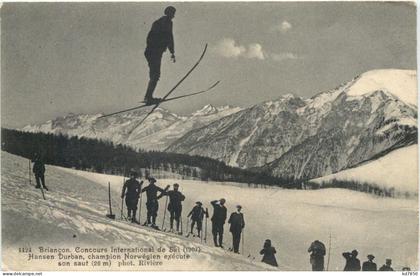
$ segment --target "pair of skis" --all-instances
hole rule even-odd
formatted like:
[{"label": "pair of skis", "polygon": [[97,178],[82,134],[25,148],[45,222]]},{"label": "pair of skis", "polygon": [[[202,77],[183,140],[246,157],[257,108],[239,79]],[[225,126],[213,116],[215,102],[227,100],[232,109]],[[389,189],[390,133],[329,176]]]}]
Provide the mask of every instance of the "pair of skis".
[{"label": "pair of skis", "polygon": [[160,104],[171,101],[200,94],[210,91],[220,83],[220,81],[216,82],[206,89],[201,91],[184,95],[174,97],[170,98],[169,97],[180,84],[191,74],[200,63],[204,56],[207,50],[207,43],[201,55],[198,60],[193,66],[178,82],[160,101],[155,104],[150,105],[146,104],[141,105],[104,115],[98,118],[103,118],[135,110],[149,106],[152,106],[152,109],[146,114],[144,118],[131,129],[128,134],[129,134],[140,125],[158,108]]}]

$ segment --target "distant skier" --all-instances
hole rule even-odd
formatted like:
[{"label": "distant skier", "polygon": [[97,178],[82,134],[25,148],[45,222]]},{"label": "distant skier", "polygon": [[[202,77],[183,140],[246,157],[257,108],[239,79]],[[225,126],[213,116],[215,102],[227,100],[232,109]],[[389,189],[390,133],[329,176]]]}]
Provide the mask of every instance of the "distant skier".
[{"label": "distant skier", "polygon": [[164,11],[165,16],[161,17],[153,23],[147,37],[147,46],[144,53],[149,67],[149,82],[144,100],[146,104],[151,105],[159,102],[160,99],[153,98],[153,93],[156,87],[160,77],[161,61],[163,53],[168,49],[170,50],[172,62],[176,62],[175,55],[173,33],[173,25],[172,20],[175,16],[176,9],[172,6],[168,6]]},{"label": "distant skier", "polygon": [[350,254],[350,252],[345,252],[342,254],[343,256],[346,260],[346,264],[344,268],[344,271],[360,271],[361,269],[360,260],[357,258],[358,252],[357,250],[353,250]]},{"label": "distant skier", "polygon": [[227,210],[225,206],[224,205],[226,201],[222,198],[219,202],[218,200],[211,201],[211,203],[214,209],[213,215],[211,219],[212,223],[212,231],[214,243],[216,247],[220,247],[223,248],[223,238],[224,226],[227,216]]},{"label": "distant skier", "polygon": [[377,267],[376,263],[373,262],[374,257],[375,258],[372,254],[368,254],[370,255],[367,255],[368,261],[364,262],[362,266],[362,271],[377,271]]},{"label": "distant skier", "polygon": [[236,205],[237,211],[232,213],[228,221],[230,225],[230,231],[232,234],[232,240],[233,246],[232,246],[234,253],[239,253],[239,247],[241,238],[241,234],[245,225],[244,216],[241,212],[242,207],[240,205]]},{"label": "distant skier", "polygon": [[270,239],[266,239],[263,248],[260,252],[261,255],[263,255],[262,262],[263,262],[272,266],[273,266],[277,267],[278,265],[275,257],[276,251],[274,247],[272,247]]},{"label": "distant skier", "polygon": [[[169,185],[164,189],[161,188],[155,185],[156,181],[156,179],[152,177],[151,177],[147,180],[149,180],[149,185],[145,187],[141,190],[141,193],[146,192],[147,198],[146,206],[147,208],[147,220],[146,224],[156,229],[158,228],[156,225],[156,219],[159,206],[158,201],[158,199],[162,197],[170,187]],[[157,193],[160,192],[159,196],[158,197]]]},{"label": "distant skier", "polygon": [[202,224],[204,216],[209,217],[207,210],[204,210],[203,206],[202,208],[202,203],[198,201],[191,211],[190,210],[189,214],[186,216],[189,217],[191,216],[191,222],[190,233],[193,234],[193,230],[196,223],[197,224],[197,228],[198,236],[199,238],[201,236]]},{"label": "distant skier", "polygon": [[169,191],[166,192],[165,195],[169,196],[169,203],[167,209],[170,213],[170,227],[171,233],[173,230],[173,225],[174,219],[176,222],[176,231],[179,232],[180,218],[182,211],[182,203],[185,199],[185,197],[182,193],[178,191],[179,187],[179,183],[175,183],[173,186],[173,190]]},{"label": "distant skier", "polygon": [[310,258],[310,262],[312,266],[312,271],[324,271],[324,257],[326,254],[326,250],[325,246],[321,241],[317,240],[313,241],[308,249],[308,252],[311,253]]},{"label": "distant skier", "polygon": [[139,224],[139,221],[136,220],[136,214],[139,197],[140,194],[143,181],[139,182],[136,179],[138,175],[134,170],[130,171],[130,177],[124,184],[122,190],[121,198],[125,198],[125,200],[127,208],[127,219],[132,221],[130,222],[135,223]]},{"label": "distant skier", "polygon": [[34,160],[33,170],[32,170],[35,176],[35,179],[37,184],[35,188],[41,188],[41,182],[42,184],[43,189],[44,189],[48,191],[48,189],[45,184],[45,166],[42,160],[41,159],[40,155],[36,154]]},{"label": "distant skier", "polygon": [[385,264],[378,270],[381,271],[394,271],[392,267],[391,268],[392,262],[392,260],[390,259],[386,259],[386,264]]}]

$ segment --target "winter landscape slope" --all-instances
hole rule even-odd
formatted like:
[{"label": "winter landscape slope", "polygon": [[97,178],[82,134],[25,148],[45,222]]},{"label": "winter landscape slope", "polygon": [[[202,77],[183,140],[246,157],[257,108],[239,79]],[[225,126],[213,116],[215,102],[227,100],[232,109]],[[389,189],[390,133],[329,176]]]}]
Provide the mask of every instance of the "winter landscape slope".
[{"label": "winter landscape slope", "polygon": [[[310,270],[309,258],[307,249],[313,240],[318,239],[324,241],[327,246],[330,233],[332,237],[331,250],[330,270],[342,270],[346,262],[340,253],[357,248],[363,261],[368,253],[375,254],[377,263],[382,264],[386,258],[392,258],[395,269],[400,269],[404,266],[417,267],[418,213],[418,203],[416,199],[404,199],[382,198],[358,192],[341,189],[307,190],[294,190],[253,188],[237,183],[206,182],[189,180],[158,179],[158,184],[162,187],[168,184],[179,183],[181,192],[187,197],[183,205],[184,226],[185,228],[185,215],[194,205],[195,201],[201,201],[212,212],[209,201],[224,197],[227,201],[228,215],[233,211],[236,204],[242,204],[245,217],[245,242],[244,247],[241,251],[258,261],[262,257],[258,254],[266,238],[270,239],[278,252],[276,258],[282,270]],[[110,181],[112,189],[117,193],[121,192],[122,177],[72,170],[63,168],[64,171],[103,185]],[[225,246],[231,246],[231,236],[228,230],[228,225],[225,225]],[[158,221],[162,222],[164,199],[161,199]],[[142,207],[142,217],[146,216]]]},{"label": "winter landscape slope", "polygon": [[225,161],[226,163],[243,167],[261,167],[277,176],[291,176],[297,178],[312,178],[331,174],[369,160],[375,156],[393,149],[417,143],[417,106],[416,71],[387,69],[371,71],[363,74],[333,90],[318,94],[310,99],[305,99],[291,95],[281,96],[278,100],[265,102],[220,119],[204,127],[192,130],[172,144],[166,151],[205,156]]},{"label": "winter landscape slope", "polygon": [[[174,261],[166,261],[163,268],[159,266],[139,267],[125,267],[125,270],[186,270],[190,269],[201,270],[268,270],[272,268],[254,260],[202,244],[196,241],[175,235],[158,232],[117,220],[113,221],[104,216],[108,213],[107,198],[107,187],[77,176],[51,166],[47,166],[46,178],[50,191],[45,193],[47,200],[43,200],[40,191],[29,185],[28,174],[28,160],[3,152],[1,156],[2,160],[2,264],[2,270],[58,270],[56,265],[45,265],[46,260],[27,261],[28,256],[17,252],[19,247],[31,248],[35,249],[39,246],[56,248],[69,247],[108,247],[112,246],[148,248],[162,246],[166,248],[170,246],[189,247],[200,247],[201,253],[192,253],[192,258],[184,262]],[[114,205],[114,211],[118,212],[119,184],[118,189],[114,189],[112,193],[115,200]],[[94,267],[79,267],[79,270],[99,269]],[[114,266],[108,269],[119,270],[114,261]],[[70,270],[78,269],[73,266]]]},{"label": "winter landscape slope", "polygon": [[[228,106],[216,107],[208,105],[188,116],[182,116],[172,113],[167,110],[159,107],[140,127],[136,127],[140,121],[150,109],[144,108],[128,113],[120,114],[104,118],[99,118],[102,114],[89,115],[85,114],[71,114],[51,120],[39,125],[28,125],[23,128],[24,131],[33,132],[40,132],[101,139],[111,141],[117,144],[125,144],[137,149],[140,148],[147,150],[163,150],[176,140],[192,129],[201,127],[216,120],[239,111],[241,108]],[[136,128],[130,133],[135,126]]]},{"label": "winter landscape slope", "polygon": [[334,179],[340,180],[355,181],[363,183],[373,183],[389,189],[390,188],[394,188],[397,192],[414,194],[418,194],[418,145],[413,145],[395,150],[384,156],[372,161],[363,164],[357,167],[341,171],[337,173],[321,177],[313,180],[314,182],[321,183],[325,182],[326,183]]}]

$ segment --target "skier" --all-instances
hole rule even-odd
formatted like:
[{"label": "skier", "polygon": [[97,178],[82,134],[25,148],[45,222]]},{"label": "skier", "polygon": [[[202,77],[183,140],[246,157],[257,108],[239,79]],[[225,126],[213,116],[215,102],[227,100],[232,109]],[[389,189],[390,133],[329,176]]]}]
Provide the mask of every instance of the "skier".
[{"label": "skier", "polygon": [[392,260],[390,259],[386,259],[386,264],[385,264],[378,270],[381,271],[394,271],[392,267],[391,268]]},{"label": "skier", "polygon": [[198,201],[191,211],[189,213],[187,216],[188,217],[192,216],[191,217],[191,228],[190,233],[193,234],[193,229],[195,224],[197,224],[197,227],[198,237],[200,237],[202,228],[202,222],[205,214],[208,219],[209,216],[207,210],[204,210],[203,206],[202,208],[202,203]]},{"label": "skier", "polygon": [[34,159],[33,172],[35,176],[35,179],[37,184],[35,188],[41,188],[41,182],[44,189],[48,191],[48,189],[45,184],[45,178],[44,173],[45,175],[45,166],[41,159],[40,155],[38,154],[36,154]]},{"label": "skier", "polygon": [[224,229],[223,229],[227,216],[227,210],[225,206],[224,205],[226,201],[223,197],[220,201],[217,200],[211,201],[211,203],[214,209],[213,215],[211,219],[212,223],[212,231],[214,243],[216,247],[220,247],[223,248],[223,235]]},{"label": "skier", "polygon": [[308,249],[308,252],[311,253],[310,258],[310,262],[312,266],[312,271],[324,271],[324,257],[326,254],[326,249],[324,244],[318,240],[313,241]]},{"label": "skier", "polygon": [[122,190],[121,198],[125,198],[125,200],[127,208],[127,219],[130,220],[131,218],[131,222],[139,224],[139,221],[136,220],[136,214],[139,197],[143,181],[139,182],[136,179],[138,175],[137,174],[134,170],[130,170],[130,177],[124,184]]},{"label": "skier", "polygon": [[353,250],[350,254],[350,252],[345,252],[342,254],[343,256],[346,260],[346,264],[344,268],[344,271],[359,271],[361,270],[360,261],[361,260],[357,259],[358,252],[357,250]]},{"label": "skier", "polygon": [[[164,189],[161,188],[155,185],[156,179],[152,177],[148,177],[149,183],[149,185],[145,187],[141,190],[141,193],[146,192],[147,198],[146,206],[147,208],[147,222],[143,225],[148,225],[152,227],[152,228],[159,229],[156,225],[156,219],[159,206],[158,203],[158,199],[160,199],[170,187],[170,185],[169,185]],[[157,196],[157,194],[159,191],[161,195]]]},{"label": "skier", "polygon": [[271,241],[270,239],[266,239],[263,248],[260,252],[261,256],[262,254],[263,256],[262,262],[269,264],[269,265],[277,267],[278,265],[275,256],[276,252],[275,248],[271,246]]},{"label": "skier", "polygon": [[367,255],[368,261],[364,262],[362,266],[362,271],[377,271],[377,267],[376,263],[373,262],[374,257],[375,258],[372,254],[368,254],[370,255]]},{"label": "skier", "polygon": [[182,211],[182,204],[181,202],[185,200],[185,196],[180,192],[178,191],[179,187],[179,186],[178,182],[173,185],[173,190],[167,192],[163,195],[167,195],[169,198],[169,203],[167,209],[170,213],[170,230],[172,233],[173,229],[173,222],[175,219],[176,223],[176,231],[179,232],[180,218]]},{"label": "skier", "polygon": [[153,93],[159,80],[162,55],[166,50],[168,48],[171,54],[172,61],[175,62],[175,55],[173,33],[173,25],[172,20],[175,16],[176,9],[172,6],[168,6],[164,11],[165,16],[163,16],[153,23],[147,37],[147,46],[144,53],[149,67],[149,82],[144,100],[147,105],[157,104],[161,100],[157,98],[153,98]]},{"label": "skier", "polygon": [[237,211],[232,213],[228,221],[230,225],[230,231],[232,234],[232,238],[233,246],[232,246],[234,253],[239,253],[239,247],[241,238],[241,234],[244,227],[245,227],[245,223],[243,213],[241,213],[241,211],[242,207],[240,205],[236,205]]}]

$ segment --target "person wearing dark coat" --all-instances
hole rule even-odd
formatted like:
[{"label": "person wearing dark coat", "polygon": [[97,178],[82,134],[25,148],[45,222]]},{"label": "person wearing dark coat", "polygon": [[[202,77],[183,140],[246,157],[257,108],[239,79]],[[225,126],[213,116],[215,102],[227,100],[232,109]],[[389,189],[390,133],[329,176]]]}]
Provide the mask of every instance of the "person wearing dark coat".
[{"label": "person wearing dark coat", "polygon": [[391,268],[392,262],[392,260],[390,259],[386,259],[386,264],[385,264],[378,270],[381,271],[394,271],[392,267]]},{"label": "person wearing dark coat", "polygon": [[368,254],[370,255],[367,255],[368,261],[364,262],[362,266],[362,271],[377,271],[377,267],[376,263],[373,262],[374,257],[375,258],[372,254]]},{"label": "person wearing dark coat", "polygon": [[358,252],[357,250],[353,250],[350,254],[350,252],[345,252],[342,254],[343,256],[346,260],[346,264],[344,268],[344,271],[360,271],[361,269],[360,260],[357,258]]},{"label": "person wearing dark coat", "polygon": [[43,189],[44,189],[48,191],[48,189],[45,184],[45,166],[41,159],[39,155],[35,155],[34,165],[33,166],[33,170],[32,170],[35,176],[36,184],[36,188],[41,188],[41,182],[42,184]]},{"label": "person wearing dark coat", "polygon": [[173,231],[173,225],[174,219],[176,222],[176,229],[178,233],[179,231],[180,219],[182,211],[182,201],[186,200],[185,199],[185,196],[180,192],[179,191],[179,185],[180,184],[176,183],[173,186],[173,190],[169,191],[168,191],[164,194],[169,197],[169,203],[167,207],[168,212],[169,210],[170,216],[170,230]]},{"label": "person wearing dark coat", "polygon": [[161,17],[153,23],[147,37],[147,46],[144,53],[149,67],[149,81],[144,101],[148,104],[152,104],[156,103],[160,100],[153,98],[153,93],[156,87],[160,77],[160,72],[162,55],[168,48],[171,54],[171,58],[175,63],[175,54],[173,34],[173,25],[172,20],[175,16],[176,9],[170,5],[164,11],[165,16]]},{"label": "person wearing dark coat", "polygon": [[326,250],[325,246],[321,241],[317,240],[313,241],[308,249],[308,252],[311,253],[310,258],[310,262],[312,266],[312,271],[324,271],[324,257],[326,254]]},{"label": "person wearing dark coat", "polygon": [[207,210],[204,210],[203,206],[202,208],[202,203],[198,201],[191,211],[189,213],[187,216],[188,217],[192,216],[191,217],[191,222],[190,233],[193,234],[193,230],[196,223],[197,227],[198,237],[201,237],[202,223],[204,216],[209,217]]},{"label": "person wearing dark coat", "polygon": [[[156,181],[156,179],[151,177],[147,180],[149,180],[149,185],[145,187],[141,190],[141,193],[146,192],[147,200],[146,204],[147,210],[147,221],[145,225],[147,224],[154,228],[157,228],[156,223],[156,219],[159,206],[158,201],[166,192],[169,188],[169,184],[165,189],[163,189],[155,185]],[[160,192],[160,195],[158,196],[158,192]]]},{"label": "person wearing dark coat", "polygon": [[223,238],[224,226],[227,216],[227,210],[225,206],[224,205],[226,201],[222,198],[219,202],[218,200],[211,201],[211,205],[213,206],[214,210],[213,215],[211,219],[212,223],[212,231],[214,243],[216,247],[220,247],[223,248]]},{"label": "person wearing dark coat", "polygon": [[125,198],[125,200],[127,208],[127,219],[131,219],[131,222],[139,224],[139,223],[136,219],[136,214],[139,197],[140,194],[143,181],[139,182],[136,180],[137,176],[137,174],[134,170],[130,172],[130,177],[124,184],[122,190],[121,198]]},{"label": "person wearing dark coat", "polygon": [[278,265],[275,256],[276,252],[275,248],[271,246],[271,240],[267,239],[264,244],[263,248],[260,252],[261,255],[263,255],[262,262],[263,262],[272,266],[278,267]]},{"label": "person wearing dark coat", "polygon": [[241,210],[243,208],[239,205],[237,205],[237,211],[232,213],[228,221],[230,225],[230,231],[232,234],[232,240],[233,246],[232,246],[234,253],[239,253],[239,247],[241,238],[241,234],[245,225],[244,217],[242,212],[241,214]]}]

